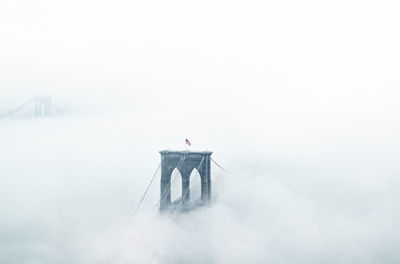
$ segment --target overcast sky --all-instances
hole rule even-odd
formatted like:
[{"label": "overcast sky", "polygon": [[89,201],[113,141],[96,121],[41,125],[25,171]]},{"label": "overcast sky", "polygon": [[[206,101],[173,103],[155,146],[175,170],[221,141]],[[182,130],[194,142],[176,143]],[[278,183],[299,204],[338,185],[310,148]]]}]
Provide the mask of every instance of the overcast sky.
[{"label": "overcast sky", "polygon": [[[114,258],[119,263],[400,263],[398,225],[400,218],[399,204],[400,92],[400,36],[398,32],[400,5],[395,1],[218,1],[53,1],[1,0],[0,5],[0,113],[10,110],[37,94],[53,96],[53,103],[67,110],[63,115],[40,119],[22,118],[0,119],[0,263],[75,263],[103,263],[106,258]],[[164,149],[184,149],[184,138],[191,139],[193,150],[212,150],[214,158],[229,170],[224,173],[212,167],[214,205],[185,215],[176,222],[159,216],[155,207],[159,193],[158,177],[135,222],[119,236],[146,187],[160,159],[158,151]]]}]

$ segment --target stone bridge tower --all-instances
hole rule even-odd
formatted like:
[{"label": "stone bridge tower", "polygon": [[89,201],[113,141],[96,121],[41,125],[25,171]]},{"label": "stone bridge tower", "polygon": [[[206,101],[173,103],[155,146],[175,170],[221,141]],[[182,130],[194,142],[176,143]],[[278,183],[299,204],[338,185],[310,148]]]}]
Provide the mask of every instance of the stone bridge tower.
[{"label": "stone bridge tower", "polygon": [[177,168],[181,174],[182,180],[182,195],[181,200],[183,204],[187,203],[190,199],[190,176],[193,169],[197,169],[201,178],[201,201],[208,202],[211,197],[211,178],[210,161],[212,152],[208,151],[201,152],[181,151],[170,151],[166,150],[164,151],[160,151],[161,157],[161,175],[160,210],[167,209],[171,204],[171,178],[173,170]]}]

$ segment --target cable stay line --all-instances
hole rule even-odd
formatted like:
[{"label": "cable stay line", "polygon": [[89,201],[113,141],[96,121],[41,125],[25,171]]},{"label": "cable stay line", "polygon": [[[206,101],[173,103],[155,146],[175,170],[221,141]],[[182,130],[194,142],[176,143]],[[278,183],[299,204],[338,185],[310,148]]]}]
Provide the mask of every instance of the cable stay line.
[{"label": "cable stay line", "polygon": [[211,161],[222,170],[226,172],[229,172],[227,170],[220,165],[212,158],[211,157]]},{"label": "cable stay line", "polygon": [[[176,206],[171,214],[169,215],[168,220],[173,221],[175,216],[179,209],[179,206]],[[204,156],[203,156],[198,166],[196,167],[197,171],[199,171],[202,165],[204,160]],[[185,193],[182,194],[181,198],[181,202],[183,202],[184,197],[185,197],[190,189],[189,187],[185,192]],[[157,252],[157,248],[156,248],[152,250],[150,255],[154,254],[153,253]],[[178,219],[183,218],[183,216],[179,216],[181,217],[175,218],[175,220]]]},{"label": "cable stay line", "polygon": [[[155,178],[159,171],[161,166],[162,160],[161,161],[158,165],[156,170],[151,179],[145,191],[134,210],[129,219],[127,223],[122,230],[118,236],[118,237],[115,243],[102,258],[101,264],[102,263],[107,261],[105,259],[107,255],[108,255],[113,251],[122,238],[129,226],[132,224],[135,217],[145,198]],[[115,259],[114,260],[108,261],[106,262],[109,263],[113,263]]]},{"label": "cable stay line", "polygon": [[56,110],[60,112],[66,112],[66,110],[65,109],[53,104],[51,104],[51,108],[52,107]]},{"label": "cable stay line", "polygon": [[[176,206],[173,211],[168,218],[168,220],[172,221],[177,220],[182,220],[185,216],[186,215],[181,215],[178,217],[174,219],[175,216],[179,210],[179,206]],[[202,165],[204,160],[204,156],[203,156],[198,166],[194,168],[198,169],[196,170],[199,171]],[[190,189],[189,187],[185,192],[186,193],[182,194],[181,198],[182,204],[183,202],[184,196],[185,198],[187,194]],[[150,253],[150,257],[155,253],[157,252],[158,248],[154,248]]]},{"label": "cable stay line", "polygon": [[[167,199],[168,193],[168,191],[167,191],[169,187],[174,186],[175,181],[176,183],[177,175],[178,171],[180,170],[186,158],[186,155],[183,155],[179,161],[176,167],[177,170],[174,170],[173,174],[171,176],[172,180],[169,183],[169,185],[167,189],[161,194],[160,201],[156,204],[156,208]],[[134,244],[123,252],[127,252],[123,255],[127,256],[127,260],[131,259],[133,255],[137,252],[137,248],[141,246],[137,244],[139,243],[134,243]],[[121,263],[120,260],[123,256],[120,256],[119,259],[117,257],[114,261],[116,262],[110,262],[109,264],[117,263]],[[169,216],[167,220],[172,220],[173,216]],[[149,236],[149,234],[145,237],[145,238]],[[143,240],[143,239],[144,238],[140,239]]]},{"label": "cable stay line", "polygon": [[[174,174],[170,176],[173,178],[173,183],[175,182],[176,178],[177,171],[181,170],[180,169],[186,157],[184,156],[182,156],[177,166],[177,168],[178,170],[175,170]],[[161,194],[161,196],[160,201],[156,204],[156,208],[158,207],[160,203],[164,202],[168,195],[167,191]],[[118,263],[120,259],[123,256],[119,255],[121,256],[116,256],[112,259],[106,262],[108,264]],[[128,249],[127,249],[122,252],[131,251],[129,252],[135,251],[136,247],[137,249],[137,244],[134,244],[133,246]],[[157,173],[161,166],[162,162],[162,159],[158,166],[155,174],[154,174],[152,179],[151,182],[152,183]],[[133,221],[133,216],[132,215],[131,220],[125,228],[125,231]],[[149,187],[148,187],[145,193],[148,191]],[[140,206],[138,205],[136,212]],[[145,196],[144,194],[143,198],[143,200]],[[123,237],[121,235],[121,237],[119,240]],[[168,184],[171,184],[171,180],[170,183]],[[150,183],[149,186],[151,185]]]},{"label": "cable stay line", "polygon": [[29,105],[34,103],[35,99],[36,98],[31,98],[25,102],[17,107],[11,110],[0,115],[0,119],[10,116],[20,111],[29,106]]}]

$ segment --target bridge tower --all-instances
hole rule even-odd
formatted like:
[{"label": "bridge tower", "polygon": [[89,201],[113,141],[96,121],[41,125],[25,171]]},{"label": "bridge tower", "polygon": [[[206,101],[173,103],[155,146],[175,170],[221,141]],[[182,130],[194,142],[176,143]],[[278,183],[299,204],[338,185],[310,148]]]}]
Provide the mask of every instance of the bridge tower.
[{"label": "bridge tower", "polygon": [[42,116],[42,98],[43,97],[35,95],[37,96],[35,96],[35,102],[34,100],[35,106],[35,117],[39,117]]},{"label": "bridge tower", "polygon": [[160,201],[160,210],[164,210],[170,207],[171,203],[171,176],[175,168],[179,169],[182,179],[182,196],[181,198],[182,204],[186,204],[190,199],[190,176],[193,169],[197,169],[201,178],[201,201],[205,203],[209,202],[211,197],[211,167],[210,161],[212,152],[208,151],[201,152],[183,151],[171,151],[166,150],[160,151],[161,157],[161,168]]},{"label": "bridge tower", "polygon": [[44,107],[44,115],[47,116],[51,116],[52,112],[52,100],[50,96],[46,96],[48,97],[45,97],[43,101]]},{"label": "bridge tower", "polygon": [[34,110],[35,108],[35,117],[47,116],[51,116],[52,108],[52,101],[50,96],[43,96],[45,97],[38,95],[40,96],[35,96],[35,100],[34,101],[35,105]]}]

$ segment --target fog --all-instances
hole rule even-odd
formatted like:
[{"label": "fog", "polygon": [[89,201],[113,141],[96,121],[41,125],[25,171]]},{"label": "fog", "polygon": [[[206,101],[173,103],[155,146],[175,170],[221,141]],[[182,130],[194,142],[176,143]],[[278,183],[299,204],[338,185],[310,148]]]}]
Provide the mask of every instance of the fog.
[{"label": "fog", "polygon": [[[52,1],[5,0],[0,3],[0,113],[7,112],[37,94],[51,95],[54,103],[67,111],[49,117],[28,118],[23,115],[0,119],[0,264],[95,263],[364,263],[399,263],[400,223],[399,165],[400,71],[399,5],[394,1],[336,1],[331,3],[316,1],[205,1],[199,3],[184,1],[70,1],[65,3]],[[160,178],[158,174],[145,200],[132,220],[132,215],[160,161],[159,150],[185,150],[185,137],[192,142],[191,150],[212,150],[214,159],[227,170],[212,166],[212,204],[186,213],[160,215],[156,205],[159,198]],[[179,182],[172,186],[175,197],[179,196]],[[200,187],[195,185],[192,192],[198,193]]]}]

